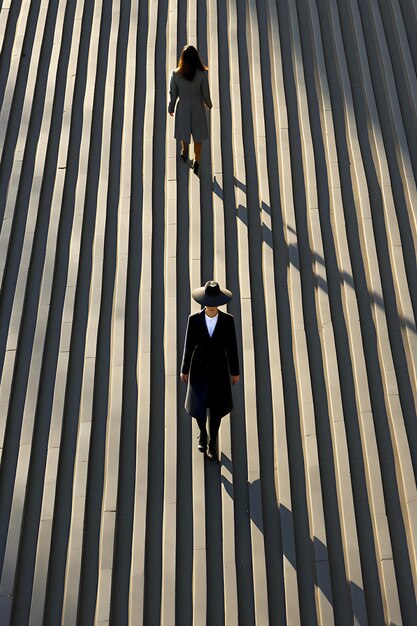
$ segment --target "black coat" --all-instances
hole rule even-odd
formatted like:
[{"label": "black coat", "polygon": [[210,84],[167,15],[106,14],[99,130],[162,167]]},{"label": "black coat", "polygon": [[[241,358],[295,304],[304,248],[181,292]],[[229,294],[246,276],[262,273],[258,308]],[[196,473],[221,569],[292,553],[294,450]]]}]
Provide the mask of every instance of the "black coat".
[{"label": "black coat", "polygon": [[233,406],[230,377],[239,375],[239,368],[236,337],[233,316],[222,311],[218,312],[218,320],[211,338],[205,322],[205,308],[198,313],[189,316],[185,341],[181,372],[189,375],[185,406],[186,411],[195,418],[206,417],[206,409],[210,408],[212,414],[222,417],[230,412]]}]

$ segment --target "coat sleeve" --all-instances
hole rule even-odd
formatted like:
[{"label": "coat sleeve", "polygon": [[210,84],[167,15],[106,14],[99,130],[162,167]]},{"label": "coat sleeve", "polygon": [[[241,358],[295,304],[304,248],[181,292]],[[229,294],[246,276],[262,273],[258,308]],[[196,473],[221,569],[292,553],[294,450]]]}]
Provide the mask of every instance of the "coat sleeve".
[{"label": "coat sleeve", "polygon": [[176,102],[178,98],[178,87],[175,79],[174,72],[172,72],[170,82],[170,86],[169,91],[170,99],[168,107],[168,113],[173,113],[174,111]]},{"label": "coat sleeve", "polygon": [[239,364],[236,335],[234,322],[234,318],[232,317],[230,318],[229,327],[227,334],[226,350],[228,361],[230,374],[233,376],[238,376],[240,373]]},{"label": "coat sleeve", "polygon": [[208,80],[208,76],[207,72],[204,72],[203,81],[202,79],[201,88],[201,94],[204,101],[208,108],[211,109],[213,105],[211,100]]},{"label": "coat sleeve", "polygon": [[196,335],[194,325],[190,315],[188,320],[185,338],[183,355],[181,367],[181,373],[188,374],[190,369],[191,358],[195,348],[196,344]]}]

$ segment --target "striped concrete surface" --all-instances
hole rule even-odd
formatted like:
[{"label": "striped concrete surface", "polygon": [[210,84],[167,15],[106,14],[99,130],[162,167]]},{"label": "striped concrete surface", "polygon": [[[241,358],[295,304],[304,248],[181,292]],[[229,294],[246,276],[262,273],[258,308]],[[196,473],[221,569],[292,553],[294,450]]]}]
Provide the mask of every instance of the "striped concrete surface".
[{"label": "striped concrete surface", "polygon": [[[174,625],[413,625],[417,623],[417,184],[417,0],[0,0],[0,626]],[[197,427],[183,409],[185,388],[178,376],[187,318],[200,307],[191,299],[191,290],[213,277],[234,292],[228,310],[235,316],[242,375],[234,391],[234,411],[221,422],[218,464],[197,452]],[[208,67],[213,106],[209,116],[210,140],[204,144],[199,178],[180,158],[167,108],[168,78],[186,41],[197,46]]]}]

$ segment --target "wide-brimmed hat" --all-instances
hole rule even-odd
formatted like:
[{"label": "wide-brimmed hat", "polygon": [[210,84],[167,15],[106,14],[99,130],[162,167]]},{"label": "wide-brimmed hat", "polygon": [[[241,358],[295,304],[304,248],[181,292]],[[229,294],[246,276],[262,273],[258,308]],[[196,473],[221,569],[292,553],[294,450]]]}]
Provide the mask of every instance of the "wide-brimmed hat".
[{"label": "wide-brimmed hat", "polygon": [[193,299],[204,306],[211,306],[216,307],[225,304],[231,300],[232,294],[229,290],[220,287],[218,283],[214,281],[207,281],[204,286],[193,290],[192,295]]}]

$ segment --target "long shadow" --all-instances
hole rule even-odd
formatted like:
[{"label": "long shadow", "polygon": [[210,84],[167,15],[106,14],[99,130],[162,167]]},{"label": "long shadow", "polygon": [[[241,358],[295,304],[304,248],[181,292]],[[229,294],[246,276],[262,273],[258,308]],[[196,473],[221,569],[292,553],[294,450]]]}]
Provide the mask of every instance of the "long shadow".
[{"label": "long shadow", "polygon": [[[312,268],[312,262],[308,228],[307,203],[304,184],[298,184],[294,181],[305,180],[300,131],[301,124],[298,113],[294,68],[284,63],[284,77],[288,108],[288,118],[291,162],[295,211],[302,292],[302,301],[314,408],[324,517],[325,521],[328,556],[333,594],[333,600],[329,600],[333,606],[335,622],[339,624],[349,624],[353,622],[352,607],[347,588],[343,546],[334,462],[333,440],[330,426],[331,420],[327,397],[327,387],[324,369],[324,358],[316,307],[316,283]],[[320,168],[317,181],[321,211],[326,210],[326,215],[329,201],[327,190],[327,178],[325,168]],[[303,47],[309,42],[309,33],[303,30],[303,18],[308,13],[305,9],[299,12],[300,37]],[[333,241],[328,237],[329,257],[336,269]],[[318,111],[313,109],[310,118],[314,138],[314,126],[318,121]],[[330,273],[326,292],[330,293],[332,286],[331,281],[333,277]],[[293,51],[293,64],[300,62]],[[306,84],[308,93],[308,76],[306,71]],[[312,53],[304,51],[304,56]],[[341,287],[336,282],[337,290]],[[326,258],[328,267],[330,261]]]},{"label": "long shadow", "polygon": [[[311,560],[305,559],[306,549],[302,539],[309,536],[307,511],[305,499],[305,480],[298,407],[297,390],[293,359],[288,356],[292,354],[292,341],[289,333],[284,333],[282,329],[291,325],[291,319],[286,279],[287,267],[287,259],[280,254],[274,258],[276,283],[280,291],[280,297],[277,302],[280,320],[280,346],[284,380],[286,412],[290,417],[287,421],[291,471],[291,482],[301,494],[296,503],[298,536],[297,548],[301,565],[298,571],[300,588],[302,592],[301,611],[311,623],[311,616],[315,614],[313,570]],[[247,468],[243,397],[241,393],[235,403],[235,409],[232,421],[232,451],[235,469],[235,530],[237,553],[237,573],[239,612],[239,618],[251,624],[254,618],[252,567],[250,556],[250,531],[248,525],[248,520],[241,512],[249,510],[249,496],[246,484]],[[238,334],[241,339],[240,311],[237,304],[239,300],[238,281],[236,214],[234,191],[234,177],[229,165],[233,162],[231,132],[231,117],[227,44],[223,45],[222,37],[224,29],[227,25],[224,5],[218,2],[219,28],[219,57],[225,62],[220,66],[226,69],[219,75],[222,113],[222,150],[224,177],[224,189],[221,195],[224,201],[227,244],[226,250],[227,282],[236,295],[229,308],[235,317]],[[277,239],[284,241],[281,215],[278,207],[275,221],[282,224]],[[272,196],[278,198],[278,192]]]},{"label": "long shadow", "polygon": [[[262,520],[261,486],[259,480],[249,484],[249,488],[255,492],[254,502],[258,502],[258,506],[251,509],[250,514],[251,519],[261,533],[264,533],[264,528]],[[278,511],[282,526],[293,527],[294,521],[292,512],[284,505],[280,505]],[[314,559],[314,554],[327,552],[327,547],[315,536],[310,542],[309,552]],[[234,500],[234,481],[232,482],[223,475],[221,478],[221,483],[224,488],[231,499]],[[299,565],[295,557],[295,553],[283,551],[281,555],[287,559],[296,571]],[[221,458],[221,462],[229,471],[233,476],[233,465],[231,460],[223,452]],[[332,589],[329,587],[322,587],[321,590],[329,602],[333,604]],[[359,593],[363,594],[363,589],[359,588],[354,582],[346,581],[352,588],[352,593]],[[278,622],[283,625],[285,622],[285,617]]]},{"label": "long shadow", "polygon": [[414,9],[413,11],[412,0],[399,0],[399,4],[401,8],[401,11],[407,36],[407,41],[410,48],[411,55],[415,71],[417,71],[417,13],[414,4]]},{"label": "long shadow", "polygon": [[[192,596],[193,546],[193,507],[192,474],[192,424],[190,416],[184,412],[185,385],[178,383],[177,388],[177,413],[178,417],[177,430],[177,487],[176,580],[176,623],[191,626],[193,621]],[[190,303],[191,293],[189,281],[189,215],[188,192],[188,172],[180,163],[177,172],[177,329],[177,344],[178,348],[177,371],[180,371],[183,347],[188,316],[190,312]]]},{"label": "long shadow", "polygon": [[410,0],[399,0],[399,4],[401,8],[401,12],[402,14],[407,35],[407,38],[415,72],[417,73],[417,47],[413,44],[416,40],[417,36],[417,13],[412,7]]},{"label": "long shadow", "polygon": [[[355,400],[352,366],[345,328],[342,335],[341,317],[334,323],[337,331],[335,335],[338,358],[344,414],[351,416],[345,423],[349,446],[349,451],[351,462],[351,473],[355,503],[358,533],[360,541],[362,561],[362,569],[365,580],[365,594],[367,598],[367,604],[374,615],[379,615],[383,620],[382,605],[375,556],[375,546],[369,508],[365,476],[365,472],[356,405]],[[289,254],[290,248],[294,248],[293,244],[288,245],[282,236],[280,251],[281,257],[285,248],[285,258],[301,271],[300,266],[294,259],[294,255]],[[319,439],[327,441],[325,454],[327,459],[332,456],[329,428],[321,421],[323,432]],[[247,226],[247,207],[240,206],[239,216]],[[214,179],[214,189],[216,194],[223,199],[223,190]],[[317,282],[317,286],[328,293],[328,283],[323,280]],[[325,266],[325,260],[319,255],[310,251],[312,257]],[[235,185],[239,187],[246,192],[246,186],[235,179]],[[282,302],[282,284],[277,289],[277,293]],[[272,208],[262,203],[262,209],[270,213]],[[333,284],[342,283],[342,274],[339,272],[339,279]],[[272,231],[268,230],[268,237],[265,241],[269,246],[269,232],[272,238]],[[274,222],[274,237],[279,236]],[[329,421],[328,408],[324,414]],[[353,278],[348,276],[354,289]],[[306,274],[306,267],[301,272]],[[298,208],[301,202],[297,202]],[[321,384],[323,390],[323,378]],[[334,484],[332,488],[334,494]],[[293,232],[292,228],[287,226]]]},{"label": "long shadow", "polygon": [[0,111],[3,104],[6,86],[10,68],[12,52],[15,39],[17,24],[22,2],[22,0],[18,0],[11,3],[8,12],[8,16],[6,29],[2,45],[0,57]]},{"label": "long shadow", "polygon": [[[84,528],[77,623],[81,625],[94,623],[98,579],[98,572],[104,477],[110,370],[113,302],[117,260],[118,209],[119,203],[121,155],[124,115],[124,98],[115,98],[113,104],[110,146],[109,173],[105,227],[103,273],[97,341],[96,364],[94,379],[94,388],[87,482]],[[127,49],[129,30],[130,0],[121,4],[120,18],[117,42],[115,80],[114,89],[116,94],[125,94]]]},{"label": "long shadow", "polygon": [[[243,144],[247,189],[246,193],[248,242],[249,246],[249,269],[251,289],[252,321],[256,378],[255,378],[261,484],[260,492],[249,489],[249,497],[252,508],[261,498],[265,537],[269,619],[271,624],[277,624],[284,616],[282,609],[284,605],[284,578],[279,537],[279,516],[275,491],[273,431],[273,417],[270,363],[267,346],[271,349],[278,349],[278,346],[269,346],[266,316],[264,277],[263,242],[269,233],[260,220],[259,203],[259,183],[258,179],[253,117],[254,113],[253,108],[249,62],[249,54],[252,43],[248,20],[249,13],[242,3],[237,3],[237,27]],[[259,37],[261,60],[261,76],[265,119],[267,148],[269,152],[267,160],[268,180],[275,178],[275,184],[279,186],[276,168],[271,158],[272,150],[276,149],[272,89],[270,77],[269,51],[265,47],[266,43],[261,30]],[[282,212],[278,202],[274,208],[275,212]],[[266,19],[265,11],[260,17]],[[238,214],[242,211],[242,207],[238,207]],[[271,243],[273,248],[273,238],[271,232]],[[257,11],[256,6],[249,10]]]},{"label": "long shadow", "polygon": [[[55,91],[56,95],[53,122],[57,136],[50,138],[48,145],[48,154],[42,186],[26,288],[24,307],[17,346],[10,401],[5,432],[4,447],[0,472],[0,509],[2,513],[0,524],[0,570],[2,569],[14,486],[27,385],[37,318],[40,287],[44,263],[55,172],[55,163],[59,142],[64,92],[62,88]],[[4,278],[0,299],[0,376],[3,367],[5,351],[19,270],[22,251],[36,155],[36,147],[42,123],[45,94],[57,12],[57,7],[53,7],[48,11],[47,24],[40,57],[40,64],[28,132],[12,228],[6,262]],[[68,42],[65,43],[60,70],[65,73],[69,55]],[[14,112],[12,109],[10,121],[14,120]],[[6,141],[13,140],[6,135]],[[43,61],[45,68],[40,67]]]},{"label": "long shadow", "polygon": [[158,624],[161,618],[162,550],[164,471],[165,374],[164,351],[164,318],[165,296],[163,291],[164,275],[165,187],[165,170],[161,164],[165,164],[165,142],[167,113],[166,92],[166,29],[168,13],[168,0],[161,0],[158,4],[155,57],[154,132],[153,138],[152,173],[152,278],[151,309],[152,313],[151,328],[150,417],[149,440],[148,475],[152,481],[152,487],[148,489],[146,521],[145,572],[144,605],[144,624]]},{"label": "long shadow", "polygon": [[[100,171],[100,161],[97,157],[101,152],[103,125],[104,95],[108,60],[108,46],[111,22],[111,2],[104,2],[102,11],[90,141],[87,171],[87,180],[82,229],[67,377],[54,510],[45,604],[44,622],[48,624],[61,624],[61,619],[68,545],[71,520],[74,464],[77,440],[78,421],[83,373],[92,265],[92,250],[94,237],[98,186]],[[68,164],[63,196],[64,200],[58,236],[57,257],[55,263],[50,316],[51,321],[54,325],[54,333],[46,343],[55,358],[59,347],[59,335],[66,289],[71,233],[71,223],[74,206],[82,128],[84,95],[86,84],[93,6],[86,4],[83,16],[80,53],[78,59],[73,110],[71,118],[71,129],[67,160]]]},{"label": "long shadow", "polygon": [[[193,509],[192,468],[192,444],[192,418],[184,411],[185,385],[178,383],[177,388],[177,494],[176,559],[176,623],[186,626],[192,626],[193,618],[192,590],[193,586]],[[177,371],[180,371],[183,347],[188,316],[190,312],[190,302],[191,294],[189,280],[189,215],[188,192],[188,172],[180,163],[177,172],[177,330],[177,342],[178,350]]]},{"label": "long shadow", "polygon": [[[250,517],[253,522],[261,533],[264,533],[264,526],[262,522],[262,511],[261,482],[259,479],[249,484],[249,489],[255,493],[254,500],[257,505],[250,510]],[[280,517],[282,525],[293,526],[294,524],[293,515],[291,511],[287,509],[283,504],[278,507],[278,513]],[[310,546],[311,558],[314,558],[314,554],[318,551],[323,553],[327,552],[327,547],[315,536],[313,541],[310,540]],[[234,483],[223,475],[221,477],[221,483],[232,500],[234,499]],[[221,462],[229,471],[233,477],[233,467],[232,460],[222,453],[221,458]],[[287,553],[283,551],[282,556],[288,559],[295,570],[298,567],[295,553]],[[322,589],[322,591],[330,603],[333,603],[331,587]]]},{"label": "long shadow", "polygon": [[[384,308],[384,300],[378,295],[367,293],[362,254],[359,242],[356,215],[351,184],[348,174],[349,170],[349,158],[347,150],[343,116],[333,115],[338,144],[342,191],[345,206],[350,208],[346,220],[353,271],[353,276],[340,272],[338,268],[331,222],[327,178],[323,175],[325,171],[322,167],[319,172],[318,183],[320,210],[320,219],[324,249],[327,265],[332,321],[334,327],[337,358],[347,439],[356,522],[359,543],[366,604],[369,613],[383,620],[383,609],[378,576],[375,546],[367,494],[364,463],[354,389],[353,370],[340,290],[344,281],[357,292],[360,287],[369,312],[372,298],[379,308]],[[316,163],[325,163],[325,158],[318,102],[315,93],[314,77],[312,64],[307,61],[312,55],[311,48],[305,43],[305,54],[306,80],[309,87],[309,107],[313,112],[312,118],[316,121],[312,126]],[[334,87],[337,83],[337,75],[332,64],[328,62],[329,85],[333,96]],[[325,29],[331,27],[327,23],[322,30],[324,41],[325,55],[331,48],[330,32]],[[301,23],[305,30],[309,28],[301,19]]]},{"label": "long shadow", "polygon": [[128,260],[125,309],[124,362],[124,369],[122,399],[122,411],[118,492],[115,534],[115,552],[111,599],[110,622],[121,626],[128,625],[129,613],[129,599],[133,536],[136,462],[138,384],[137,377],[138,340],[139,336],[138,302],[141,284],[142,244],[143,184],[142,176],[143,168],[143,144],[146,91],[142,88],[146,81],[146,50],[148,38],[148,2],[140,2],[137,31],[136,66],[132,142],[132,163],[138,175],[131,176],[131,189]]},{"label": "long shadow", "polygon": [[[320,339],[316,337],[310,337],[309,351],[310,357],[315,363],[315,368],[312,368],[312,385],[316,412],[320,417],[317,422],[318,438],[322,445],[319,449],[321,460],[321,466],[326,465],[326,471],[322,470],[323,491],[328,494],[324,499],[329,503],[337,508],[334,467],[329,471],[329,459],[333,458],[332,446],[329,425],[329,416],[326,398],[324,376],[321,355]],[[344,567],[341,561],[342,554],[339,523],[326,522],[327,533],[333,531],[333,535],[338,535],[335,539],[337,547],[333,547],[330,539],[329,544],[329,550],[338,550],[338,563],[333,565],[333,571],[337,573],[331,579],[339,578],[339,583],[343,589],[344,582],[340,577],[339,572],[344,572]],[[314,286],[310,277],[308,286],[304,283],[304,298],[306,298],[306,305],[307,317],[311,317],[315,309],[314,298]],[[300,265],[294,261],[294,255],[289,254],[285,256],[296,264],[297,269],[301,271],[303,278],[311,271],[311,257],[301,260]],[[236,215],[248,226],[248,209],[241,204],[237,210]],[[267,233],[263,232],[263,241],[273,248],[272,240],[273,234],[268,227]],[[314,319],[309,322],[308,326],[310,330],[319,327],[314,314]],[[215,191],[223,200],[223,191],[215,180]],[[239,187],[246,192],[246,186],[235,179],[235,185]],[[271,209],[263,202],[261,207],[271,215]],[[333,520],[338,520],[338,511],[332,511]],[[324,282],[319,286],[327,292],[327,283]],[[303,242],[301,248],[305,250],[306,233],[304,233]],[[287,250],[296,247],[288,246],[283,239],[283,244]],[[280,299],[282,301],[282,285],[279,289]],[[345,612],[345,616],[349,620],[349,613]],[[300,198],[296,206],[301,206]],[[272,495],[272,490],[268,500],[271,501]],[[278,214],[275,208],[273,215]],[[280,524],[279,519],[275,524]],[[321,260],[324,265],[324,259]],[[289,388],[285,385],[286,390]]]},{"label": "long shadow", "polygon": [[[203,141],[200,180],[201,245],[201,280],[202,284],[213,278],[214,258],[213,252],[214,248],[213,219],[213,202],[211,190],[212,182],[212,169],[211,146],[210,140]],[[199,52],[206,62],[208,58],[207,35],[207,13],[206,0],[197,0],[197,39]],[[209,138],[211,133],[210,124],[210,112],[207,113],[209,128]]]},{"label": "long shadow", "polygon": [[[222,557],[221,495],[219,475],[211,466],[205,463],[206,525],[207,611],[207,624],[215,624],[221,626],[224,622],[224,587]],[[201,236],[200,240],[201,250],[201,283],[205,284],[206,280],[212,280],[214,276],[214,243],[213,220],[212,171],[211,141],[207,140],[203,144],[200,180],[200,212]],[[207,11],[206,0],[197,0],[197,39],[199,52],[204,60],[208,61],[207,26]],[[209,131],[209,138],[211,133],[209,112],[207,112]]]},{"label": "long shadow", "polygon": [[[397,381],[413,466],[415,478],[417,481],[417,416],[416,412],[417,396],[414,375],[408,366],[404,346],[404,329],[409,328],[414,334],[416,326],[412,327],[398,315],[392,269],[389,255],[386,231],[382,208],[381,184],[374,166],[376,155],[373,155],[373,160],[368,159],[369,168],[365,160],[365,166],[369,183],[372,214],[376,216],[373,220],[383,290],[385,297],[388,330]],[[396,159],[395,144],[390,127],[380,71],[378,67],[374,68],[374,64],[378,64],[374,46],[370,45],[368,52],[372,74],[376,78],[373,82],[376,102],[390,171],[391,181],[401,239],[410,297],[413,305],[415,319],[417,319],[417,277],[415,263],[415,245],[412,237],[405,204],[403,186]],[[362,137],[365,137],[363,120],[358,120],[358,129],[363,128]],[[373,41],[373,33],[365,31],[366,40]],[[352,85],[355,92],[356,85]]]},{"label": "long shadow", "polygon": [[[177,428],[177,506],[176,529],[176,587],[175,624],[193,625],[193,604],[192,600],[193,578],[193,502],[192,479],[192,444],[191,440],[192,424],[190,416],[184,412],[185,386],[178,380],[177,387],[177,413],[178,417]],[[190,312],[190,300],[191,296],[189,280],[190,271],[189,254],[189,172],[180,161],[177,166],[177,347],[177,371],[180,371],[182,352],[188,316]],[[177,9],[177,55],[178,59],[183,46],[187,43],[187,0],[180,0]],[[177,154],[180,149],[177,144]]]},{"label": "long shadow", "polygon": [[[21,539],[18,556],[17,570],[12,618],[12,624],[23,624],[28,623],[40,519],[52,404],[56,372],[57,351],[54,351],[60,336],[59,328],[50,315],[48,322],[36,410],[27,488]],[[60,54],[57,71],[56,84],[44,173],[39,202],[39,208],[28,277],[28,285],[22,319],[22,331],[19,343],[22,347],[26,344],[29,362],[33,344],[33,335],[35,331],[36,317],[43,268],[49,221],[61,132],[66,82],[76,2],[69,2],[66,8]],[[17,359],[24,360],[19,353]]]},{"label": "long shadow", "polygon": [[[403,123],[409,152],[415,180],[417,180],[417,124],[416,113],[413,102],[408,90],[406,72],[401,58],[402,54],[400,50],[402,46],[410,51],[415,45],[409,46],[408,40],[400,41],[394,19],[394,9],[392,3],[388,3],[380,2],[379,8],[383,22],[386,35],[386,40],[390,55],[398,98]],[[416,234],[414,232],[414,241]]]},{"label": "long shadow", "polygon": [[[24,243],[36,158],[37,149],[42,123],[50,62],[58,7],[52,2],[48,10],[40,55],[35,88],[26,139],[21,172],[20,176],[6,258],[3,281],[0,296],[0,377],[3,370],[7,339]],[[16,144],[19,135],[21,111],[23,107],[28,71],[24,58],[19,67],[0,167],[0,225],[2,224],[6,206]],[[34,32],[38,15],[37,10],[37,0],[31,6],[23,47],[27,52],[29,59],[32,53]]]},{"label": "long shadow", "polygon": [[224,584],[222,538],[223,534],[222,527],[222,514],[221,487],[219,465],[209,461],[204,463],[205,469],[205,493],[206,515],[206,553],[207,575],[207,624],[216,624],[216,626],[222,626],[224,623]]},{"label": "long shadow", "polygon": [[[410,623],[417,621],[415,598],[412,580],[411,567],[395,472],[394,455],[384,400],[383,387],[378,362],[376,337],[374,326],[366,323],[370,316],[362,306],[360,289],[358,295],[361,318],[365,315],[362,331],[373,413],[378,447],[388,521],[392,544],[395,569],[402,614],[410,617]],[[408,376],[405,360],[404,349],[398,327],[398,317],[384,221],[380,184],[375,166],[377,160],[373,150],[372,139],[369,135],[369,120],[361,82],[351,81],[352,90],[360,145],[368,184],[378,258],[380,262],[380,268],[389,333],[401,402],[404,413],[406,428],[409,421],[405,409],[403,388],[404,376]],[[343,38],[345,42],[355,40],[348,8],[343,2],[338,2]],[[347,63],[350,74],[356,71],[359,64],[356,47],[351,45],[345,45]],[[415,450],[412,457],[415,462]]]},{"label": "long shadow", "polygon": [[[29,73],[30,62],[33,51],[33,47],[37,23],[39,15],[41,0],[35,0],[29,4],[30,6],[22,48],[22,52],[12,100],[2,156],[0,166],[0,224],[2,224],[7,198],[7,192],[13,164],[13,159],[17,142]],[[38,69],[39,75],[37,78],[41,83],[45,81],[49,65],[50,53],[48,57],[42,61],[42,56],[40,57]],[[25,144],[31,152],[36,148],[37,140]],[[57,8],[56,2],[50,9],[50,15],[56,14]],[[48,37],[46,33],[47,45],[45,46],[49,46]]]},{"label": "long shadow", "polygon": [[[330,269],[332,276],[331,280],[326,281],[320,277],[315,277],[317,287],[333,298],[333,293],[329,293],[329,283],[339,290],[344,283],[356,292],[364,289],[362,296],[363,305],[368,307],[367,323],[374,328],[370,307],[372,303],[386,313],[386,301],[383,295],[367,289],[359,236],[351,179],[347,168],[341,167],[342,193],[344,200],[344,206],[352,207],[346,218],[346,226],[348,233],[350,250],[354,276],[338,270],[334,255],[334,244],[330,243],[327,237],[327,243],[333,247],[333,253],[326,251],[327,260],[317,253],[310,250],[309,254],[312,259],[324,267],[329,275],[330,255],[333,254],[333,260],[336,265]],[[413,395],[413,390],[407,367],[403,344],[397,332],[395,342],[391,341],[394,360],[397,365],[396,374],[412,462],[415,477],[417,478],[417,421]],[[395,308],[398,325],[403,329],[408,328],[412,333],[417,333],[415,321],[400,316]],[[284,243],[288,253],[289,262],[300,271],[302,263],[298,263],[298,255],[291,254],[292,249],[300,253],[300,249],[292,244],[288,245]],[[263,242],[273,249],[273,234],[270,228],[263,223]],[[236,211],[236,216],[248,227],[248,211],[246,206],[240,204]],[[223,191],[214,176],[213,185],[213,192],[223,199]],[[341,349],[339,358],[343,361],[347,354],[346,349],[349,344],[345,343],[345,348]],[[263,210],[270,214],[271,208],[262,201],[259,211]],[[235,186],[241,189],[246,193],[246,186],[235,178]],[[299,236],[301,231],[296,232],[291,226],[287,226],[289,231]],[[335,326],[340,326],[338,313],[334,317]],[[344,143],[347,151],[345,135],[341,135],[338,140]],[[340,374],[346,373],[346,367],[340,367]],[[341,302],[339,297],[339,311],[342,315]],[[339,330],[347,337],[346,331]],[[319,215],[323,218],[323,209]],[[326,235],[323,238],[326,245]],[[347,388],[342,384],[342,390]],[[356,242],[352,245],[352,238]],[[301,276],[306,274],[302,271]],[[391,308],[396,305],[391,304]]]},{"label": "long shadow", "polygon": [[[408,149],[412,166],[417,167],[413,158],[416,154],[416,146],[414,142],[417,136],[416,120],[412,116],[404,81],[401,74],[401,68],[397,61],[395,51],[395,34],[391,42],[389,29],[385,36],[392,65],[393,76],[399,102],[400,122],[404,127],[404,135],[407,129],[409,137],[405,136],[405,146],[400,146],[390,109],[390,96],[385,79],[387,68],[383,66],[379,43],[377,38],[375,22],[372,16],[369,4],[359,0],[359,6],[362,17],[363,28],[366,42],[373,87],[387,162],[394,201],[395,210],[402,244],[402,253],[404,260],[407,281],[415,319],[417,319],[417,263],[416,257],[417,243],[417,234],[414,224],[413,207],[408,208],[405,196],[405,172],[402,166],[402,157],[401,150]],[[392,18],[386,16],[386,10],[382,9],[385,3],[378,3],[375,10],[383,15],[386,29]],[[414,184],[416,179],[416,172],[414,168]]]},{"label": "long shadow", "polygon": [[[397,314],[399,322],[402,328],[407,328],[412,332],[417,334],[417,329],[415,321]],[[347,283],[352,289],[356,288],[354,277],[346,272],[340,272],[337,280],[340,284]],[[239,205],[235,210],[236,216],[248,227],[248,208],[244,205]],[[273,232],[266,224],[262,224],[263,240],[273,250]],[[384,296],[373,291],[367,292],[375,305],[385,311]],[[214,175],[212,186],[212,191],[222,199],[223,197],[223,191]],[[321,289],[328,295],[328,283],[320,277],[316,277],[317,287]],[[326,263],[324,258],[316,252],[310,251],[316,262],[325,267]],[[246,194],[247,189],[245,184],[235,178],[234,181],[235,186],[242,190]],[[271,207],[262,201],[259,209],[271,215]],[[290,254],[290,263],[300,271],[300,266],[295,256]],[[295,234],[297,233],[289,224],[287,227],[289,231]],[[288,250],[295,250],[296,248],[293,244],[289,244]]]},{"label": "long shadow", "polygon": [[[344,411],[346,415],[356,415],[356,419],[347,421],[346,425],[349,444],[349,451],[352,462],[352,481],[354,485],[355,502],[362,555],[363,572],[366,583],[365,587],[369,609],[371,614],[382,617],[382,602],[379,588],[375,556],[375,548],[369,510],[366,494],[363,459],[359,435],[356,408],[349,391],[354,389],[351,364],[345,355],[349,355],[346,331],[341,324],[336,323],[336,340],[339,360]],[[363,263],[359,251],[351,254],[356,258],[355,271],[355,279],[345,273],[338,272],[335,260],[334,246],[329,238],[330,229],[326,226],[324,230],[324,241],[326,249],[326,260],[328,256],[333,259],[329,283],[334,286],[330,294],[332,302],[332,310],[343,311],[340,299],[340,293],[336,298],[335,289],[339,290],[339,284],[344,280],[352,289],[357,289],[357,274],[364,278],[364,270],[357,266]],[[368,309],[370,297],[379,308],[385,309],[384,299],[379,294],[367,293]],[[247,208],[240,205],[236,211],[238,217],[248,226],[249,221]],[[272,232],[268,229],[264,229],[263,239],[266,244],[272,246]],[[402,320],[400,325],[407,326],[415,333],[415,320]],[[353,226],[351,217],[348,227],[358,242],[356,219]],[[214,178],[213,191],[223,198],[223,191]],[[246,185],[235,179],[234,184],[246,193]],[[328,292],[328,285],[323,280],[318,287]],[[314,259],[324,265],[325,260],[315,253]],[[270,208],[263,203],[262,208],[270,214]],[[316,132],[316,142],[319,136]],[[350,182],[347,189],[351,189]],[[371,321],[370,313],[367,317]],[[341,586],[344,581],[340,580]],[[329,244],[333,249],[332,253]]]},{"label": "long shadow", "polygon": [[[234,315],[239,351],[242,356],[242,329],[241,320],[237,233],[235,213],[235,198],[233,177],[232,124],[228,38],[228,14],[226,0],[217,0],[218,54],[222,61],[219,65],[219,85],[221,114],[221,147],[224,193],[224,207],[225,237],[228,243],[225,250],[226,260],[226,282],[234,296],[227,309]],[[245,414],[243,388],[243,383],[235,391],[233,418],[231,422],[231,443],[234,462],[236,482],[235,493],[235,522],[238,612],[240,626],[253,626],[255,617],[250,527],[247,512],[249,508],[249,496],[246,483],[247,477],[247,468]]]},{"label": "long shadow", "polygon": [[[335,572],[344,572],[342,558],[343,560],[343,552],[341,548],[341,542],[339,524],[328,524],[332,529],[336,528],[337,532],[333,534],[333,553],[337,553],[336,558],[331,556],[333,574],[333,580],[337,579]],[[333,458],[331,447],[331,439],[328,424],[328,420],[321,420],[319,431],[323,431],[320,440],[326,442],[326,450],[322,451],[321,458],[325,459],[329,457]],[[238,207],[238,215],[248,226],[248,210],[244,207]],[[332,479],[326,489],[329,494],[335,494],[335,489],[334,468],[332,472]],[[318,346],[320,346],[318,337],[314,338],[310,338],[310,351],[316,352]],[[271,232],[268,228],[263,234],[263,240],[271,246],[272,241]],[[325,397],[321,394],[315,394],[315,402],[316,408],[319,404],[321,409],[320,416],[323,411],[323,402],[319,399]],[[339,614],[342,615],[347,619],[345,610],[348,605],[344,606],[340,602],[340,594],[338,594],[339,604]],[[313,384],[315,390],[324,388],[323,383],[323,373],[321,369],[320,385]],[[333,520],[338,520],[337,506],[330,515]],[[339,577],[339,588],[343,590],[346,582]],[[313,321],[309,326],[311,328],[317,328],[317,320]],[[235,184],[246,190],[245,186],[240,182],[235,180]],[[217,184],[217,191],[215,182],[215,192],[224,197]],[[327,284],[319,285],[319,286],[327,291]],[[311,258],[305,258],[311,268]],[[326,472],[324,476],[324,484],[327,479],[328,473]],[[310,253],[309,247],[304,245],[304,249]],[[354,287],[353,278],[350,277],[352,287]],[[309,241],[305,232],[304,237],[305,241]],[[314,310],[314,296],[312,300],[313,305],[312,309]],[[313,294],[314,290],[310,288],[310,294]],[[325,259],[319,259],[323,264]],[[328,409],[323,413],[328,415]],[[269,209],[263,205],[263,209]],[[302,273],[305,277],[305,272]],[[303,290],[305,294],[306,289]],[[346,595],[345,599],[347,603]],[[330,539],[330,544],[332,543]]]}]

